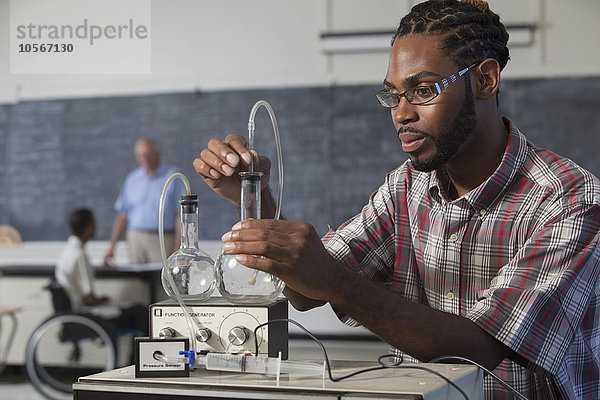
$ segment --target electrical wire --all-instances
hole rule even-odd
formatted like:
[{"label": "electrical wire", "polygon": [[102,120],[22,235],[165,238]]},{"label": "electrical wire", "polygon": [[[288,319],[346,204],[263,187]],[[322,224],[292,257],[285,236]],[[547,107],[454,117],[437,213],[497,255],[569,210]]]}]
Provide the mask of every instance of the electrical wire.
[{"label": "electrical wire", "polygon": [[333,382],[338,382],[343,380],[363,373],[390,368],[417,369],[431,373],[446,381],[449,385],[456,389],[466,400],[470,399],[462,389],[449,379],[438,372],[429,368],[419,365],[401,365],[401,361],[397,363],[387,364],[382,361],[384,357],[389,357],[389,354],[379,356],[377,360],[380,365],[381,366],[362,369],[340,377],[333,377],[332,373],[331,366],[327,352],[322,342],[313,334],[307,329],[295,320],[284,318],[286,319],[275,319],[258,325],[254,330],[254,335],[255,355],[258,356],[258,345],[257,330],[272,323],[291,323],[295,325],[305,332],[308,336],[316,342],[322,351],[325,361],[329,379]]},{"label": "electrical wire", "polygon": [[467,358],[458,356],[441,356],[429,361],[433,363],[445,360],[459,360],[476,366],[482,370],[488,375],[499,383],[507,389],[518,398],[524,400],[529,400],[509,384],[494,374],[488,369],[476,362]]}]

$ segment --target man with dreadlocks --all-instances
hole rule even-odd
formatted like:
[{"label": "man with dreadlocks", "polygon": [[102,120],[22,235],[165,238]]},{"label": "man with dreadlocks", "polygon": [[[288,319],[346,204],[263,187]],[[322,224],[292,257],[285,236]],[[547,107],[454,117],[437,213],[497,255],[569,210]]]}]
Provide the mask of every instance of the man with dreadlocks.
[{"label": "man with dreadlocks", "polygon": [[[362,212],[320,240],[312,226],[298,221],[244,220],[223,236],[224,249],[248,267],[272,273],[286,282],[285,295],[296,308],[304,310],[330,302],[343,322],[363,325],[392,345],[394,353],[427,362],[444,355],[464,357],[485,366],[530,399],[598,399],[600,395],[600,311],[599,272],[600,184],[596,178],[569,160],[529,143],[513,122],[499,114],[497,102],[501,71],[509,61],[506,29],[484,1],[431,0],[417,5],[401,21],[393,41],[383,90],[377,93],[379,103],[390,110],[393,123],[409,160],[388,174],[382,186],[373,194]],[[247,168],[252,156],[255,168],[268,173],[271,163],[264,157],[251,155],[242,136],[230,135],[223,141],[214,138],[194,163],[197,171],[214,190],[239,207],[239,179],[235,172]],[[514,398],[506,388],[488,377],[485,381],[486,399]],[[262,216],[274,216],[274,201],[265,187]]]}]

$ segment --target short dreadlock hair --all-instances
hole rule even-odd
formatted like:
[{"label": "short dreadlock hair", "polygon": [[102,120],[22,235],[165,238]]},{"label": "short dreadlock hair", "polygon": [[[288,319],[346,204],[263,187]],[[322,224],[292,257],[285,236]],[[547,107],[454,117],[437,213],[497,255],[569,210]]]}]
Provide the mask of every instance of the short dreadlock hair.
[{"label": "short dreadlock hair", "polygon": [[487,2],[479,0],[430,0],[414,6],[409,13],[401,21],[392,42],[398,37],[413,34],[439,33],[442,37],[442,45],[441,50],[446,51],[456,65],[462,68],[489,58],[497,59],[501,70],[505,67],[509,59],[509,52],[507,45],[509,36],[504,25],[500,21],[499,16],[491,11]]}]

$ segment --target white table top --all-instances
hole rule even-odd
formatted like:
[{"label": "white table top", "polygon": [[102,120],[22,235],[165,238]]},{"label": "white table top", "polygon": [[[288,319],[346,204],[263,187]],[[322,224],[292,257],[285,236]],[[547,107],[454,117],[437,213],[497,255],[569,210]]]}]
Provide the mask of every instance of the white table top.
[{"label": "white table top", "polygon": [[[27,241],[17,245],[11,246],[0,246],[0,267],[5,266],[54,266],[62,250],[66,243],[66,238],[65,241]],[[94,266],[101,266],[103,261],[104,256],[109,247],[109,241],[95,241],[91,240],[85,245],[90,259],[90,263]],[[128,254],[127,246],[125,241],[121,241],[117,243],[114,260],[116,265],[131,265]],[[199,248],[214,258],[219,254],[223,243],[219,240],[212,241],[199,241]]]},{"label": "white table top", "polygon": [[[421,396],[426,399],[465,399],[460,393],[441,378],[431,373],[418,369],[408,368],[411,364],[406,364],[407,368],[392,368],[368,372],[337,382],[333,382],[321,376],[308,376],[296,374],[283,374],[278,382],[275,377],[257,374],[244,374],[205,370],[201,368],[193,370],[190,377],[182,378],[135,378],[134,365],[81,378],[74,386],[75,390],[128,390],[132,393],[162,393],[171,395],[196,392],[218,390],[222,396],[225,389],[235,393],[255,391],[262,392],[265,398],[280,398],[281,394],[306,393],[308,397],[320,394],[351,393],[398,397],[398,395]],[[482,374],[476,367],[468,365],[440,364],[415,364],[419,366],[425,366],[441,374],[464,390],[469,399],[482,399]],[[358,362],[337,361],[333,363],[332,373],[335,378],[363,368],[378,366],[373,362]]]}]

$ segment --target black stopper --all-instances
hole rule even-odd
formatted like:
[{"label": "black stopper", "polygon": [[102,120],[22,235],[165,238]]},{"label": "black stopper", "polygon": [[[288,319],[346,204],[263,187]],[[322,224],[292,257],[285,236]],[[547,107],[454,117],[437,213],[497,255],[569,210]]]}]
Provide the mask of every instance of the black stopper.
[{"label": "black stopper", "polygon": [[194,213],[195,212],[195,208],[198,204],[198,200],[197,195],[184,195],[180,197],[180,202],[182,209],[183,213],[188,214]]}]

